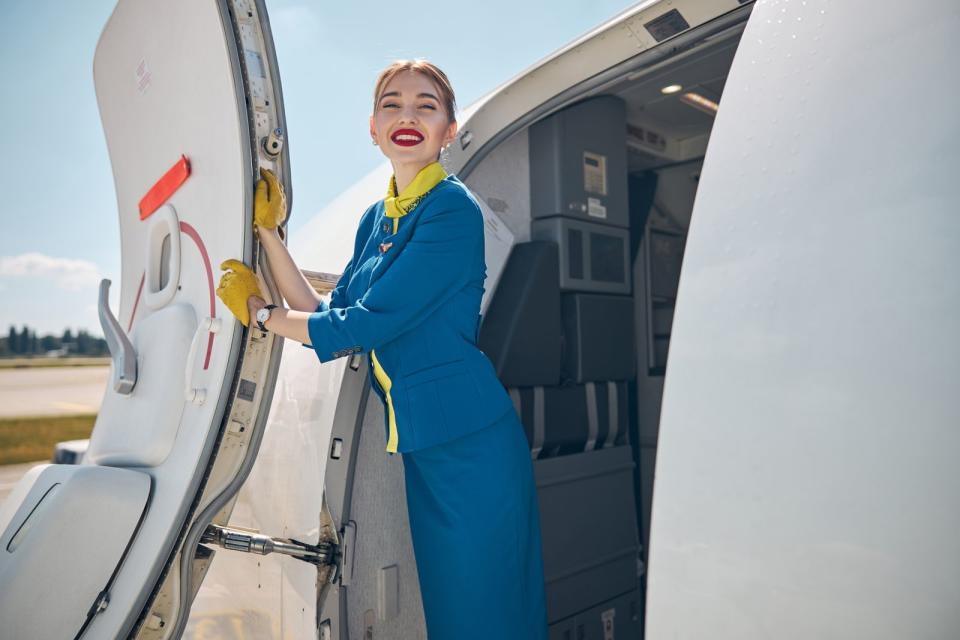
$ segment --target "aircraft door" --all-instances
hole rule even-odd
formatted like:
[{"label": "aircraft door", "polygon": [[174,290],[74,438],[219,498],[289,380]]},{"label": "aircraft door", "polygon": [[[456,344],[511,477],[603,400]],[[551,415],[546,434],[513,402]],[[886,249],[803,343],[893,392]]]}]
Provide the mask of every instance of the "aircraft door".
[{"label": "aircraft door", "polygon": [[728,73],[698,185],[680,273],[662,398],[650,532],[646,638],[917,638],[956,637],[960,624],[960,521],[959,428],[960,341],[956,335],[960,308],[960,232],[958,167],[960,94],[955,86],[919,92],[955,75],[960,52],[960,5],[954,0],[923,2],[921,15],[878,10],[873,1],[806,0],[802,2],[756,2]]},{"label": "aircraft door", "polygon": [[[0,583],[8,606],[2,618],[28,637],[163,637],[181,627],[213,551],[196,545],[213,516],[228,517],[231,501],[256,455],[279,364],[280,339],[245,329],[215,295],[221,261],[230,258],[259,263],[251,225],[254,179],[260,166],[276,171],[290,194],[282,98],[264,3],[252,0],[173,0],[159,4],[119,0],[97,44],[93,68],[96,93],[115,181],[121,249],[119,311],[115,316],[108,304],[109,280],[100,285],[100,318],[112,355],[111,375],[82,468],[52,465],[28,474],[0,515],[3,545],[21,551],[0,562]],[[78,559],[81,549],[51,557],[59,528],[80,522],[79,539],[96,550],[93,564]],[[258,267],[265,296],[277,298],[271,279]],[[32,601],[41,586],[46,596],[18,612],[12,604]]]}]

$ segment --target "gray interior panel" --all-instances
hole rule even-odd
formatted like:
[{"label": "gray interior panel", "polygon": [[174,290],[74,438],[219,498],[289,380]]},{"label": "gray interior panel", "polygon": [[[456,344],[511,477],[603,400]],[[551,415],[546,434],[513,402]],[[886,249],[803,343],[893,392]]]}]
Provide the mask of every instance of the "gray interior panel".
[{"label": "gray interior panel", "polygon": [[529,223],[530,209],[529,143],[527,129],[522,129],[497,146],[495,150],[465,178],[466,185],[487,204],[507,226],[513,234],[515,242],[527,242],[530,238]]},{"label": "gray interior panel", "polygon": [[629,230],[566,217],[557,216],[534,220],[531,225],[531,239],[558,243],[559,250],[559,267],[560,288],[565,291],[585,291],[627,294],[631,293]]},{"label": "gray interior panel", "polygon": [[548,618],[551,623],[638,588],[638,539],[634,514],[633,463],[630,447],[622,446],[534,461],[534,466],[540,503]]},{"label": "gray interior panel", "polygon": [[357,530],[350,583],[345,589],[349,638],[375,638],[385,640],[414,640],[426,638],[418,576],[410,534],[401,454],[390,456],[386,451],[382,405],[370,390],[356,452],[357,458],[351,497],[350,520]]},{"label": "gray interior panel", "polygon": [[577,615],[566,621],[571,629],[570,635],[560,635],[561,640],[606,640],[614,638],[636,639],[641,637],[640,594],[635,591],[631,591],[611,599]]},{"label": "gray interior panel", "polygon": [[628,380],[635,376],[633,299],[627,296],[575,293],[562,295],[562,305],[564,344],[563,377],[578,382],[605,380]]},{"label": "gray interior panel", "polygon": [[529,132],[530,153],[531,213],[533,218],[561,215],[622,227],[628,227],[625,135],[626,129],[626,109],[623,99],[610,95],[602,95],[577,103],[543,119],[531,126]]},{"label": "gray interior panel", "polygon": [[560,293],[557,272],[559,263],[556,243],[548,242],[529,242],[515,245],[511,253],[480,329],[478,345],[491,361],[500,380],[506,386],[528,386],[558,384],[560,380],[561,340]]},{"label": "gray interior panel", "polygon": [[72,638],[81,630],[100,595],[106,589],[136,530],[149,498],[151,482],[147,474],[133,470],[105,467],[66,465],[48,465],[25,476],[4,505],[5,528],[0,536],[0,584],[4,585],[0,606],[0,634],[5,638]]}]

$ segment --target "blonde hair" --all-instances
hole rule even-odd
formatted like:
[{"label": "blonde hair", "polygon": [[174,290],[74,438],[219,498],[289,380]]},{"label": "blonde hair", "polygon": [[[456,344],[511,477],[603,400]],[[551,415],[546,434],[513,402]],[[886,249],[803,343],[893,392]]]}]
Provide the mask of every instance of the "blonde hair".
[{"label": "blonde hair", "polygon": [[435,65],[423,58],[396,60],[380,72],[375,85],[373,110],[376,114],[377,104],[382,92],[391,79],[403,71],[413,71],[421,73],[428,77],[436,86],[440,94],[439,98],[447,113],[449,123],[454,123],[456,107],[454,91],[446,74]]}]

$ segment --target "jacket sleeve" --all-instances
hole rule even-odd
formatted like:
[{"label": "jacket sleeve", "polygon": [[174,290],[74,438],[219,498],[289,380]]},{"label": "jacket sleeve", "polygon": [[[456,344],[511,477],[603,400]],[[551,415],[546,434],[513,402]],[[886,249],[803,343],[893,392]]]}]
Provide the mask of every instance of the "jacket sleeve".
[{"label": "jacket sleeve", "polygon": [[331,308],[343,307],[345,301],[344,297],[347,283],[349,282],[352,271],[354,257],[351,257],[343,271],[335,287],[330,294],[330,299],[329,303],[325,300],[321,299],[315,311],[325,311]]},{"label": "jacket sleeve", "polygon": [[[367,229],[377,204],[376,202],[369,206],[362,216],[358,224],[358,228],[354,243],[354,252],[343,270],[335,288],[331,291],[329,304],[326,300],[321,299],[314,312],[328,311],[330,308],[345,307],[345,296],[346,290],[352,274],[353,264],[358,252],[358,244],[361,237],[366,237]],[[306,348],[314,348],[309,344],[301,344]]]},{"label": "jacket sleeve", "polygon": [[308,331],[312,345],[322,363],[353,353],[370,351],[413,328],[454,295],[470,279],[470,271],[478,245],[483,242],[483,220],[479,207],[469,198],[450,197],[436,202],[434,207],[423,213],[409,239],[393,262],[355,304],[341,308],[330,308],[312,313],[308,320]]},{"label": "jacket sleeve", "polygon": [[[353,261],[354,257],[351,257],[343,271],[334,289],[331,291],[329,304],[326,300],[321,299],[314,312],[326,311],[332,308],[336,308],[345,306],[344,299],[346,287],[352,273]],[[312,345],[308,344],[302,344],[303,347],[313,349]]]}]

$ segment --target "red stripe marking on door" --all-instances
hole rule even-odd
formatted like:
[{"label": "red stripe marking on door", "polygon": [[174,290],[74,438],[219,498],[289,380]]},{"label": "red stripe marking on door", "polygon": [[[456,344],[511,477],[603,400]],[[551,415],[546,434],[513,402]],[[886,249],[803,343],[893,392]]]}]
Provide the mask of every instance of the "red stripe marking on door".
[{"label": "red stripe marking on door", "polygon": [[127,332],[129,334],[132,328],[133,323],[135,315],[141,295],[145,280],[145,271],[141,276],[141,278],[131,313],[128,327]]},{"label": "red stripe marking on door", "polygon": [[180,160],[176,163],[156,182],[139,202],[139,211],[140,219],[144,220],[154,212],[175,193],[191,174],[191,167],[190,162],[185,155],[181,155]]},{"label": "red stripe marking on door", "polygon": [[[181,221],[180,226],[181,231],[192,238],[198,247],[204,263],[208,282],[210,313],[210,318],[215,318],[215,293],[212,268],[207,250],[198,232],[192,226],[185,222]],[[204,370],[208,368],[211,356],[214,337],[213,332],[209,332],[208,342],[204,365]]]}]

